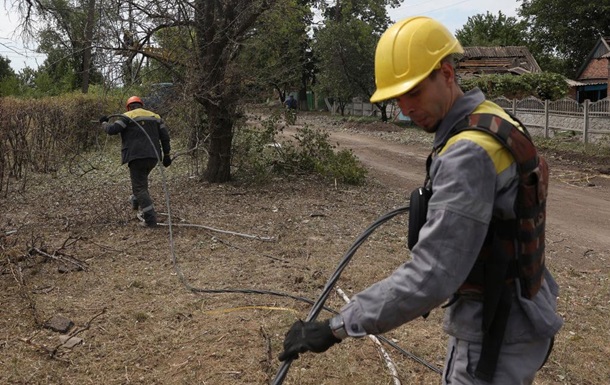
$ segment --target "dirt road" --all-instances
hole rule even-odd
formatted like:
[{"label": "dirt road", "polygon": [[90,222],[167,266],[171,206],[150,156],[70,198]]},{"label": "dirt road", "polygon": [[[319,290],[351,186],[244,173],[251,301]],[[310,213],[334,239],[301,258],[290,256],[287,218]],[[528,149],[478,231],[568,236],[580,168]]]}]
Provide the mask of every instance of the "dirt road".
[{"label": "dirt road", "polygon": [[[554,156],[548,159],[551,169],[548,210],[547,244],[565,243],[569,249],[567,253],[574,256],[574,260],[570,257],[563,261],[567,263],[577,262],[580,269],[593,268],[593,264],[599,268],[599,259],[593,257],[602,255],[606,266],[610,266],[610,261],[605,257],[610,249],[610,180],[607,175],[600,174],[592,170],[584,170],[582,166],[564,164]],[[396,142],[396,135],[379,136],[379,132],[374,130],[365,132],[349,131],[339,131],[330,129],[331,141],[338,144],[340,148],[352,149],[354,153],[369,170],[369,174],[384,184],[393,188],[405,190],[405,195],[424,182],[425,163],[430,147],[424,144],[415,142],[407,144]],[[586,256],[591,256],[589,262]]]}]

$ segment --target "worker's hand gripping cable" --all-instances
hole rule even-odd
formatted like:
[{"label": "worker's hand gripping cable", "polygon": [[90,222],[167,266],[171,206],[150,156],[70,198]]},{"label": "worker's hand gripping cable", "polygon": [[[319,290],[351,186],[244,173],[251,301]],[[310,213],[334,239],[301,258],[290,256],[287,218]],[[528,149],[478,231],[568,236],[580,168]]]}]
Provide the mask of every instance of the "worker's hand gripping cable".
[{"label": "worker's hand gripping cable", "polygon": [[278,357],[280,361],[285,361],[289,359],[293,360],[298,358],[300,353],[304,353],[310,351],[317,353],[323,353],[335,344],[342,340],[334,336],[329,324],[329,320],[318,322],[319,321],[306,322],[299,320],[292,326],[286,335],[284,342],[284,350]]},{"label": "worker's hand gripping cable", "polygon": [[[379,218],[364,231],[354,242],[348,251],[344,255],[335,271],[326,284],[320,297],[316,300],[305,321],[300,320],[295,323],[288,332],[285,339],[284,348],[285,349],[280,358],[282,363],[272,384],[277,385],[282,384],[290,367],[292,360],[298,357],[298,354],[308,351],[317,352],[315,349],[325,349],[318,352],[322,352],[326,350],[336,343],[338,339],[333,334],[329,325],[329,320],[322,322],[314,322],[322,309],[329,295],[342,272],[358,249],[375,229],[395,216],[409,211],[409,206],[404,206],[389,212]],[[335,338],[335,340],[331,339],[328,332]]]}]

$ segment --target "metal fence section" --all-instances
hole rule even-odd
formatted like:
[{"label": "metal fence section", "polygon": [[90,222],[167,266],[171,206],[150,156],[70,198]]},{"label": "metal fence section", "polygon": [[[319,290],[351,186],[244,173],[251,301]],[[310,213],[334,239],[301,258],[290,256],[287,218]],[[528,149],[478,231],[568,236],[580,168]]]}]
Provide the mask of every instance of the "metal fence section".
[{"label": "metal fence section", "polygon": [[568,98],[564,98],[556,101],[548,102],[548,112],[557,115],[578,116],[582,116],[583,112],[583,104],[578,103],[573,99]]},{"label": "metal fence section", "polygon": [[595,102],[587,100],[583,103],[579,103],[567,97],[556,101],[542,100],[532,97],[519,100],[501,97],[491,100],[510,112],[518,118],[529,128],[539,129],[545,138],[553,137],[561,132],[580,133],[582,142],[587,143],[610,138],[610,99],[606,98]]},{"label": "metal fence section", "polygon": [[524,99],[515,101],[516,105],[516,113],[523,112],[527,113],[528,112],[537,112],[545,110],[545,102],[539,99],[530,96]]},{"label": "metal fence section", "polygon": [[[556,101],[542,100],[531,96],[524,99],[509,99],[505,97],[499,97],[491,100],[515,116],[525,124],[535,134],[543,135],[547,138],[553,137],[561,132],[568,132],[581,135],[581,140],[585,143],[593,142],[601,140],[610,141],[610,99],[606,98],[595,102],[587,100],[583,103],[579,103],[567,97]],[[357,98],[352,103],[346,106],[345,113],[350,115],[365,116],[379,115],[376,106]],[[387,106],[388,116],[396,119],[398,109],[393,103]]]}]

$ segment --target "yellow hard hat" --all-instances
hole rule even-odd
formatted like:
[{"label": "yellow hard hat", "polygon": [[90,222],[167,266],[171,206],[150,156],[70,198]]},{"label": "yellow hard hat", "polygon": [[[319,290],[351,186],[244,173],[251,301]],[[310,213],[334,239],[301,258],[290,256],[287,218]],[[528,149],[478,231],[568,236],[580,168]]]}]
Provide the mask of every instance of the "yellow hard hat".
[{"label": "yellow hard hat", "polygon": [[375,62],[375,70],[376,90],[369,101],[373,103],[397,97],[409,91],[428,76],[435,69],[440,68],[439,63],[446,56],[453,53],[463,53],[463,48],[456,38],[441,23],[428,17],[416,16],[399,21],[386,30],[381,37],[376,49]]}]

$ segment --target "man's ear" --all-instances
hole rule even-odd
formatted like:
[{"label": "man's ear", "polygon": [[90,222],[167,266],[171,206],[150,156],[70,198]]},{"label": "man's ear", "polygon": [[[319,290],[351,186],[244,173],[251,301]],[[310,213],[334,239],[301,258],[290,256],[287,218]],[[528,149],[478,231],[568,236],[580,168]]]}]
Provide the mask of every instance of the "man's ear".
[{"label": "man's ear", "polygon": [[455,68],[448,62],[442,62],[441,65],[440,71],[443,77],[446,81],[447,83],[451,83],[455,82]]}]

